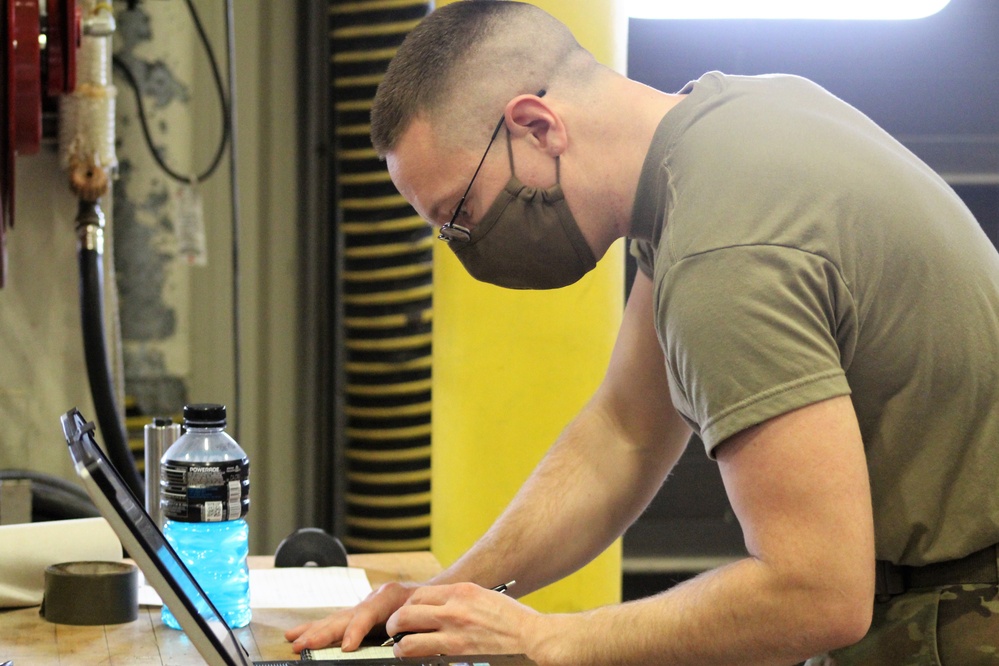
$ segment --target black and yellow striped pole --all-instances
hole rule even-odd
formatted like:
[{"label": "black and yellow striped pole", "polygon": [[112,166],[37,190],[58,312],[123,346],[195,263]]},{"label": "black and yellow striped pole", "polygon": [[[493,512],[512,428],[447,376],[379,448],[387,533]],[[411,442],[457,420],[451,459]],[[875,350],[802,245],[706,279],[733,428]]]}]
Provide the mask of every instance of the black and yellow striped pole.
[{"label": "black and yellow striped pole", "polygon": [[371,146],[369,113],[376,88],[403,38],[430,11],[430,3],[410,0],[332,1],[332,45],[339,237],[343,241],[341,278],[345,369],[345,544],[353,551],[425,550],[430,546],[432,259],[430,228],[396,191],[384,166]]}]

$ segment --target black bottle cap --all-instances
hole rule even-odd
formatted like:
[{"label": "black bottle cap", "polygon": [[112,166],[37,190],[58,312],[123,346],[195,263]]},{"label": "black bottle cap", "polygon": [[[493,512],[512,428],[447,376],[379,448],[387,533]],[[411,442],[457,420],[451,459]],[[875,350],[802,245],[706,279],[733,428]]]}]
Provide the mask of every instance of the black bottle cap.
[{"label": "black bottle cap", "polygon": [[226,409],[224,405],[205,403],[185,405],[183,411],[184,425],[190,427],[224,427],[226,424]]}]

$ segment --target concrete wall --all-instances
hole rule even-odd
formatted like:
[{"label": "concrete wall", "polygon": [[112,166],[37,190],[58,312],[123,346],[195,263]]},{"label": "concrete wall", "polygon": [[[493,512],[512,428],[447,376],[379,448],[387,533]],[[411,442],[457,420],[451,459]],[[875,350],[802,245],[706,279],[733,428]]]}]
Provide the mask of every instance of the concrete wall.
[{"label": "concrete wall", "polygon": [[[208,265],[191,267],[179,256],[173,231],[177,185],[157,171],[140,136],[132,92],[118,75],[119,159],[125,167],[113,201],[130,223],[118,230],[111,200],[105,202],[111,223],[110,237],[123,239],[116,263],[123,269],[122,295],[133,299],[121,309],[121,326],[113,311],[109,323],[120,358],[119,369],[147,400],[168,406],[184,400],[226,402],[252,466],[251,551],[266,553],[295,528],[300,504],[295,461],[297,384],[297,120],[296,3],[241,0],[236,5],[237,142],[240,225],[241,392],[237,410],[235,400],[232,310],[232,243],[228,160],[198,189],[203,199]],[[0,469],[27,468],[73,478],[58,426],[58,416],[74,404],[94,419],[82,356],[73,225],[76,207],[52,147],[36,156],[18,159],[16,228],[11,232],[9,285],[0,292]],[[143,85],[156,143],[175,169],[202,170],[211,160],[219,132],[218,102],[204,53],[182,2],[148,3],[138,6],[149,21],[121,25],[115,49],[152,66]],[[198,0],[196,4],[225,76],[223,3]]]}]

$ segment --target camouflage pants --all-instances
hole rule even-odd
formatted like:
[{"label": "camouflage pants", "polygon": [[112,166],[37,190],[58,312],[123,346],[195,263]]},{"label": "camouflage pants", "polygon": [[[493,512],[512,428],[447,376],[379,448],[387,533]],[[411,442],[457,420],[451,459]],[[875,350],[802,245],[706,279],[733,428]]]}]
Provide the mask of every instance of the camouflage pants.
[{"label": "camouflage pants", "polygon": [[812,658],[805,666],[973,666],[986,665],[999,666],[999,588],[995,585],[956,585],[929,590],[913,591],[893,597],[887,603],[875,603],[872,627],[866,637],[855,645]]}]

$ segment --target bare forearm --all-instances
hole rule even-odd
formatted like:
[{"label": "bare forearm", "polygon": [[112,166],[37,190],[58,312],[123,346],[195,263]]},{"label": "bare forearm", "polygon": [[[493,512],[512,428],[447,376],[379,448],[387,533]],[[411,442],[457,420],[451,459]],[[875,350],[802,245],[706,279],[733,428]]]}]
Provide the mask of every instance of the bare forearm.
[{"label": "bare forearm", "polygon": [[574,616],[555,616],[534,620],[533,649],[544,666],[600,664],[792,664],[822,651],[854,643],[864,636],[871,621],[874,590],[874,535],[870,493],[863,444],[849,396],[819,402],[775,418],[733,436],[718,451],[719,466],[735,512],[741,523],[751,557],[708,573],[654,598]]},{"label": "bare forearm", "polygon": [[823,651],[855,642],[864,634],[866,617],[862,602],[837,591],[834,585],[808,583],[803,579],[791,580],[756,559],[747,559],[706,574],[653,598],[579,614],[539,617],[532,655],[541,666],[632,665],[649,666],[655,664],[683,665],[794,664]]}]

